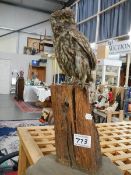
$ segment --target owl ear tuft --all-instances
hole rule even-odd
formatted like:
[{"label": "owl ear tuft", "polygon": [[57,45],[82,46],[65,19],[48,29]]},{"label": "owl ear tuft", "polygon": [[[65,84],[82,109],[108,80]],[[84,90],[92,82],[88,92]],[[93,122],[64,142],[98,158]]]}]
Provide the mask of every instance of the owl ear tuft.
[{"label": "owl ear tuft", "polygon": [[70,7],[66,7],[65,9],[55,11],[55,12],[51,14],[51,17],[55,18],[60,17],[58,18],[62,17],[69,18],[74,18],[74,14],[71,8]]},{"label": "owl ear tuft", "polygon": [[74,18],[74,14],[71,8],[69,7],[67,7],[61,11],[64,11],[62,12],[63,16],[67,17]]},{"label": "owl ear tuft", "polygon": [[58,10],[56,11],[51,14],[51,18],[52,16],[53,18],[61,16],[61,10]]}]

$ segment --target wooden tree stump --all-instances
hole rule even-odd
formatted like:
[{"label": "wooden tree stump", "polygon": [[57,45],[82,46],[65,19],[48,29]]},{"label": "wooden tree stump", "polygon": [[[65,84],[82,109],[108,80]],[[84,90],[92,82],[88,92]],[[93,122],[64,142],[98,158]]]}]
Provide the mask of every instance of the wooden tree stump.
[{"label": "wooden tree stump", "polygon": [[[80,170],[84,170],[91,174],[95,174],[95,173],[101,166],[102,159],[99,141],[99,138],[97,130],[93,121],[91,120],[87,120],[85,117],[86,114],[90,114],[90,108],[89,99],[86,92],[78,86],[68,85],[52,85],[51,89],[52,99],[52,104],[55,121],[55,133],[56,149],[56,153],[58,161],[66,165],[73,167],[79,168]],[[91,148],[86,148],[82,147],[74,146],[74,134],[78,134],[91,136]]]}]

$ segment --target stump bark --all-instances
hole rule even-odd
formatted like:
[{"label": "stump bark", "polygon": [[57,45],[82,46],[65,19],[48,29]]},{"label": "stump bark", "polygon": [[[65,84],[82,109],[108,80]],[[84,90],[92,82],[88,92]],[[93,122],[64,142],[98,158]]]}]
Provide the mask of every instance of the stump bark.
[{"label": "stump bark", "polygon": [[[84,170],[91,174],[95,174],[101,166],[102,159],[99,141],[99,138],[97,130],[93,121],[94,120],[87,120],[84,116],[91,113],[90,108],[88,93],[86,92],[78,86],[68,85],[52,85],[51,88],[52,100],[52,104],[53,112],[55,120],[55,138],[56,150],[56,154],[58,161],[66,165],[68,165],[72,167],[75,167],[81,170]],[[74,134],[78,134],[91,136],[91,148],[86,148],[75,146],[74,145]]]}]

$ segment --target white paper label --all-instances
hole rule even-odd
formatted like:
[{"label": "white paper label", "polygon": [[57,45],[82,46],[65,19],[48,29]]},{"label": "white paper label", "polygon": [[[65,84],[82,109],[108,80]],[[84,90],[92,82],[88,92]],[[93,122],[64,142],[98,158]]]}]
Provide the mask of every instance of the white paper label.
[{"label": "white paper label", "polygon": [[91,148],[91,136],[76,134],[74,134],[74,145],[77,146],[88,148]]},{"label": "white paper label", "polygon": [[87,120],[92,120],[93,116],[90,114],[86,113],[85,118]]}]

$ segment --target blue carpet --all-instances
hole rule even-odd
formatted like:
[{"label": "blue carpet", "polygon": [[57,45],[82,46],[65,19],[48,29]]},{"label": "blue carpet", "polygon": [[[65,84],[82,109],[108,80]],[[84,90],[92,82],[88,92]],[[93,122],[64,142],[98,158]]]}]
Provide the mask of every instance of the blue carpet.
[{"label": "blue carpet", "polygon": [[16,130],[16,128],[3,127],[1,128],[0,129],[0,137],[6,137],[10,135],[10,133],[17,131]]},{"label": "blue carpet", "polygon": [[[6,154],[14,152],[19,150],[19,138],[17,132],[17,127],[35,126],[37,126],[44,125],[38,120],[20,120],[18,121],[0,121],[0,150],[2,154],[0,156],[1,158],[3,153],[4,154],[6,155]],[[1,173],[3,170],[10,169],[13,165],[13,164],[11,160],[7,161],[4,164],[0,165],[0,171],[0,175],[3,173]],[[18,160],[18,156],[17,158],[14,160]]]}]

